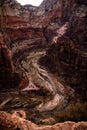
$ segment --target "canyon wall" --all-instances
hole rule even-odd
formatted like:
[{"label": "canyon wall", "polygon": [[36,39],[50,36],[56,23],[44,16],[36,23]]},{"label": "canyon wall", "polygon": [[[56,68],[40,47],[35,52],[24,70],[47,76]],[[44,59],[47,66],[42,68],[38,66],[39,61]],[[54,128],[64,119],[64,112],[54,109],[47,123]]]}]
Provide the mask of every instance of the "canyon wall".
[{"label": "canyon wall", "polygon": [[[74,88],[81,98],[86,100],[86,95],[87,95],[86,91],[87,77],[87,66],[86,68],[87,60],[87,44],[86,33],[87,27],[86,23],[87,17],[87,4],[85,1],[81,3],[77,2],[79,1],[74,1],[73,5],[72,3],[72,8],[69,6],[70,7],[68,12],[72,11],[70,12],[72,13],[68,15],[66,12],[66,10],[64,11],[62,19],[68,18],[67,21],[68,19],[67,28],[65,25],[63,26],[58,30],[57,29],[57,34],[53,39],[52,46],[51,44],[47,50],[47,53],[45,57],[41,59],[41,63],[54,73],[56,73],[64,78],[64,81],[69,85]],[[66,6],[70,3],[68,1],[65,2],[67,2]],[[67,16],[66,18],[65,14],[65,12]]]}]

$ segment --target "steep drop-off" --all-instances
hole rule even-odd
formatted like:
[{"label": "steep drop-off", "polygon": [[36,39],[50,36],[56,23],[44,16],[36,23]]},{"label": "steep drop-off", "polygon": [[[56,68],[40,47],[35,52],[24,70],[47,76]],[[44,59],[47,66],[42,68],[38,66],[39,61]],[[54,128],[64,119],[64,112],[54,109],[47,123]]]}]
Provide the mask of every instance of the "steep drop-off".
[{"label": "steep drop-off", "polygon": [[[18,2],[10,0],[3,0],[0,4],[0,65],[0,110],[8,111],[11,113],[15,110],[23,110],[27,112],[27,119],[28,119],[38,124],[44,124],[49,118],[51,123],[54,123],[60,121],[68,120],[72,120],[77,121],[86,120],[87,118],[85,111],[87,105],[86,103],[83,110],[81,104],[79,108],[77,103],[74,112],[78,115],[76,111],[78,111],[77,106],[83,115],[79,116],[75,116],[74,120],[74,113],[73,116],[65,115],[65,113],[71,112],[73,108],[71,104],[82,101],[86,102],[87,98],[87,90],[86,86],[87,82],[87,40],[86,35],[87,31],[87,4],[86,0],[78,1],[80,0],[44,0],[41,5],[32,12],[28,6],[21,6]],[[36,125],[35,129],[39,129]],[[63,112],[61,117],[60,113]],[[53,128],[57,126],[53,126]]]},{"label": "steep drop-off", "polygon": [[86,91],[87,77],[87,66],[86,68],[87,62],[87,41],[86,37],[87,27],[86,23],[87,17],[87,10],[86,3],[78,3],[76,0],[76,2],[72,7],[73,9],[66,27],[65,25],[63,26],[58,30],[57,29],[57,34],[53,39],[52,45],[50,45],[45,56],[45,57],[40,60],[41,64],[45,65],[48,69],[55,73],[63,78],[65,83],[66,83],[77,91],[75,92],[78,93],[80,98],[84,100],[86,100],[86,95],[87,95]]}]

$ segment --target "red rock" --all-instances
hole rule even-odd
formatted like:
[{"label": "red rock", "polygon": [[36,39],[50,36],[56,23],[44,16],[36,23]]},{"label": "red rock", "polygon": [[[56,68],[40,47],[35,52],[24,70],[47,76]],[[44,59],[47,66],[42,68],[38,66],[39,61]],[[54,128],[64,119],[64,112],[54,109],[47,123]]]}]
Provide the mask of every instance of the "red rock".
[{"label": "red rock", "polygon": [[[35,130],[86,130],[87,128],[87,122],[77,122],[79,123],[72,122],[68,122],[68,121],[63,123],[59,123],[54,125],[44,126],[38,126],[31,122],[24,119],[19,116],[21,113],[22,112],[18,112],[20,113],[19,115],[14,113],[13,115],[12,113],[12,115],[5,112],[2,112],[1,110],[0,115],[0,129],[3,130],[16,130],[18,129],[23,130],[21,129],[26,130],[30,130],[28,129]],[[23,111],[22,113],[24,113]]]},{"label": "red rock", "polygon": [[[0,89],[3,90],[4,88],[4,90],[11,87],[14,88],[14,86],[19,84],[20,80],[20,77],[15,73],[14,72],[14,67],[12,59],[11,51],[9,50],[7,46],[4,42],[3,36],[5,35],[0,34],[0,80],[1,78],[0,83]],[[15,80],[16,82],[15,83],[17,84],[14,84],[14,82]]]},{"label": "red rock", "polygon": [[[63,19],[63,22],[68,21],[68,24],[66,28],[66,31],[63,33],[64,30],[61,29],[57,30],[58,32],[54,38],[54,40],[47,50],[47,54],[46,55],[41,61],[42,65],[46,66],[51,72],[58,74],[58,76],[62,76],[65,80],[65,83],[69,84],[70,86],[74,88],[76,92],[82,99],[86,100],[87,90],[86,84],[87,84],[87,63],[87,43],[86,35],[87,29],[86,22],[85,22],[87,18],[85,17],[87,16],[86,12],[87,10],[85,1],[84,4],[80,3],[77,1],[69,1],[67,0],[63,1],[61,0],[61,1],[63,8],[63,15],[61,19],[61,22]],[[60,37],[59,34],[59,30],[60,32]],[[55,7],[54,10],[55,12]],[[65,12],[67,11],[68,13]],[[61,7],[60,8],[61,10]]]}]

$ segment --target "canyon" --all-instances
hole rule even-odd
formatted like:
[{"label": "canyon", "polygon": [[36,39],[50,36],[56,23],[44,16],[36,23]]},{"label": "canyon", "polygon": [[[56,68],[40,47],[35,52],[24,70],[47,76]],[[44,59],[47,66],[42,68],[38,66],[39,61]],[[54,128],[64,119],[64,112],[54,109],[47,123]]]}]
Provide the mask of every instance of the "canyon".
[{"label": "canyon", "polygon": [[[23,6],[15,0],[2,0],[0,3],[0,130],[29,130],[27,129],[36,130],[52,130],[50,129],[58,130],[62,129],[67,130],[81,130],[86,130],[87,128],[87,111],[86,113],[87,107],[87,59],[87,36],[86,38],[87,30],[87,4],[86,0],[44,0],[39,7],[28,5]],[[21,111],[26,115],[26,119],[22,119],[25,117],[21,117]],[[10,126],[15,128],[10,128],[9,124],[12,120]],[[8,122],[4,119],[7,118]],[[70,122],[66,122],[63,121],[72,121]],[[48,126],[42,126],[44,125],[50,125]],[[80,121],[85,121],[81,123]],[[64,122],[64,123],[58,123],[60,122]],[[75,121],[78,123],[72,122]]]}]

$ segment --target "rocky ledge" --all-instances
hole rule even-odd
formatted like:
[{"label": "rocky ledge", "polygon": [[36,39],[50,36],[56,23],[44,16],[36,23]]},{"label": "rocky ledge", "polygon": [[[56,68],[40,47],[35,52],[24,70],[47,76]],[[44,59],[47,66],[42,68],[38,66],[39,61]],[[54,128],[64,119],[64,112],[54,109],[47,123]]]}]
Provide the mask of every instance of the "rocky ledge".
[{"label": "rocky ledge", "polygon": [[26,119],[26,115],[24,111],[16,111],[12,114],[7,113],[3,111],[0,111],[0,130],[87,130],[87,122],[79,122],[77,123],[68,121],[63,123],[58,123],[54,125],[40,126],[37,125],[31,122],[26,120],[25,117]]}]

